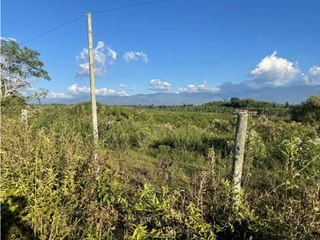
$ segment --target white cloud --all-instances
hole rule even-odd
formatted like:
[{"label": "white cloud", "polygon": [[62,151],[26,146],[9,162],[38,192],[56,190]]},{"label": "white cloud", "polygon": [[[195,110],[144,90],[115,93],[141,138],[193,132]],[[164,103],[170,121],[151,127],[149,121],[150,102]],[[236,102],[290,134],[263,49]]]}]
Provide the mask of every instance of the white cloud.
[{"label": "white cloud", "polygon": [[15,38],[7,37],[8,38],[0,36],[0,40],[7,41],[12,41],[16,42],[16,39]]},{"label": "white cloud", "polygon": [[107,48],[108,52],[108,55],[110,58],[112,64],[116,59],[117,57],[117,52],[111,49],[112,48]]},{"label": "white cloud", "polygon": [[[94,71],[96,76],[101,76],[105,75],[107,66],[113,64],[117,57],[117,53],[113,50],[111,48],[105,47],[105,46],[104,42],[100,41],[99,41],[97,45],[94,49]],[[88,76],[89,72],[88,53],[88,49],[84,48],[79,54],[76,58],[78,65],[77,77],[78,76]]]},{"label": "white cloud", "polygon": [[99,88],[101,89],[96,89],[96,94],[99,96],[128,96],[128,94],[124,91],[117,91],[113,89],[105,88]]},{"label": "white cloud", "polygon": [[70,96],[64,93],[58,92],[49,92],[46,97],[49,98],[70,98]]},{"label": "white cloud", "polygon": [[203,82],[203,83],[199,85],[191,84],[187,85],[187,87],[182,87],[177,89],[177,93],[194,93],[198,92],[205,93],[216,93],[220,91],[220,88],[218,87],[209,87],[206,81]]},{"label": "white cloud", "polygon": [[296,81],[300,75],[300,70],[296,64],[289,61],[287,59],[276,56],[277,52],[276,51],[271,55],[266,57],[250,72],[250,76],[246,83],[249,87],[258,88],[269,86],[279,87],[286,86],[290,85]]},{"label": "white cloud", "polygon": [[123,57],[126,62],[132,61],[136,61],[140,60],[140,59],[146,63],[148,62],[148,58],[146,54],[142,52],[132,51],[128,52],[126,52],[123,56]]},{"label": "white cloud", "polygon": [[320,83],[320,66],[314,66],[309,69],[308,76],[303,76],[303,80],[304,80],[306,84],[311,85],[319,85]]},{"label": "white cloud", "polygon": [[[96,95],[99,96],[130,96],[124,91],[117,91],[113,89],[107,88],[96,88],[95,91]],[[76,84],[74,84],[68,87],[68,92],[73,95],[77,96],[82,95],[86,95],[90,94],[90,88],[86,86],[79,86]]]},{"label": "white cloud", "polygon": [[68,87],[68,92],[74,95],[90,94],[90,88],[85,86],[83,87],[78,86],[78,84],[74,84]]},{"label": "white cloud", "polygon": [[149,88],[147,89],[154,91],[167,91],[171,90],[171,85],[170,83],[166,81],[162,81],[158,79],[153,79],[150,81]]},{"label": "white cloud", "polygon": [[129,86],[126,84],[122,83],[118,86],[120,86],[120,88],[127,88]]}]

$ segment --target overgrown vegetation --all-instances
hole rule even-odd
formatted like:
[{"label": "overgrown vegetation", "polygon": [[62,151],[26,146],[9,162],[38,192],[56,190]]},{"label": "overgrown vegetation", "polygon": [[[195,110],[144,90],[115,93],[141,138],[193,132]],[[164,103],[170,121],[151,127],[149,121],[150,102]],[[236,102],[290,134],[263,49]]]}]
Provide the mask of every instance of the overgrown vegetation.
[{"label": "overgrown vegetation", "polygon": [[[27,106],[17,100],[2,102],[1,167],[1,234],[4,239],[91,239],[320,239],[320,164],[319,109],[316,103],[320,98],[313,97],[300,106],[266,105],[251,105],[252,110],[265,109],[256,116],[250,116],[247,137],[243,182],[242,202],[238,212],[233,211],[231,202],[232,194],[230,183],[233,141],[236,117],[233,112],[240,100],[234,99],[230,102],[210,103],[198,107],[190,106],[155,109],[149,108],[112,107],[98,104],[99,125],[100,137],[98,159],[94,162],[92,139],[90,104],[34,106]],[[23,108],[29,109],[28,124],[21,120],[20,115]],[[286,115],[272,112],[275,107]]]},{"label": "overgrown vegetation", "polygon": [[257,111],[260,114],[266,115],[270,117],[278,117],[276,116],[285,117],[289,117],[290,113],[290,109],[293,107],[288,103],[284,104],[274,103],[259,101],[251,99],[247,99],[231,98],[230,101],[215,101],[204,104],[199,106],[193,105],[161,106],[134,106],[137,108],[141,107],[144,108],[148,108],[161,110],[182,111],[204,112],[225,113],[233,113],[234,109],[242,108],[245,109]]}]

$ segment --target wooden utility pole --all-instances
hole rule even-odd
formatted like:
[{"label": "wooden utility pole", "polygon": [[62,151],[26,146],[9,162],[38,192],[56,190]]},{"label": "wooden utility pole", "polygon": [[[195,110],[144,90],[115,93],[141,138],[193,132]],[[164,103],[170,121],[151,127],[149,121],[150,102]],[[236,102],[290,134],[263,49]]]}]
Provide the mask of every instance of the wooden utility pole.
[{"label": "wooden utility pole", "polygon": [[243,165],[244,157],[245,145],[246,135],[248,116],[248,111],[246,110],[240,110],[242,111],[237,111],[237,124],[235,137],[234,144],[233,165],[232,170],[232,180],[233,194],[234,192],[233,198],[235,206],[238,206],[240,202],[240,198],[239,194],[241,189],[241,181]]},{"label": "wooden utility pole", "polygon": [[93,136],[93,140],[95,149],[97,149],[98,141],[98,133],[97,112],[96,101],[95,88],[95,84],[94,63],[94,59],[92,35],[92,28],[91,13],[89,12],[87,13],[86,14],[87,18],[88,32],[88,39],[89,65],[90,85],[91,94],[92,112],[92,116]]}]

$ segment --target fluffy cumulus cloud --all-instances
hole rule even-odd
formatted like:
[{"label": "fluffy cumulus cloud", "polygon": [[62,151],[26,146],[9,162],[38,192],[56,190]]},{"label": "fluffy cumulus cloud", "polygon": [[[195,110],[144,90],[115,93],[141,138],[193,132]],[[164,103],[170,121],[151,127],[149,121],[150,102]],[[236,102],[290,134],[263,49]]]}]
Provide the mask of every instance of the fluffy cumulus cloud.
[{"label": "fluffy cumulus cloud", "polygon": [[[100,41],[99,41],[97,45],[94,49],[94,67],[95,75],[98,76],[104,76],[107,70],[107,66],[113,64],[117,57],[117,53],[113,50],[112,49],[105,46],[104,42]],[[77,76],[88,76],[89,72],[88,53],[88,49],[84,48],[76,58],[78,66]]]},{"label": "fluffy cumulus cloud", "polygon": [[304,80],[306,84],[311,85],[319,85],[320,83],[320,66],[314,66],[310,68],[307,76],[303,76],[303,80]]},{"label": "fluffy cumulus cloud", "polygon": [[[113,89],[107,88],[96,88],[95,92],[97,96],[128,96],[128,94],[124,91],[117,91]],[[68,92],[73,95],[75,96],[88,95],[90,94],[90,88],[86,86],[78,86],[78,84],[74,84],[68,87]]]},{"label": "fluffy cumulus cloud", "polygon": [[69,98],[72,97],[64,93],[60,92],[53,92],[55,91],[51,92],[52,91],[48,92],[47,96],[45,97],[53,99],[54,98]]},{"label": "fluffy cumulus cloud", "polygon": [[212,93],[216,93],[220,91],[220,88],[218,87],[209,87],[207,82],[205,81],[199,85],[191,84],[190,84],[185,87],[178,88],[177,91],[179,93]]},{"label": "fluffy cumulus cloud", "polygon": [[123,59],[127,62],[132,61],[136,61],[141,60],[146,63],[148,62],[148,58],[146,54],[142,52],[132,51],[128,52],[127,52],[123,55]]},{"label": "fluffy cumulus cloud", "polygon": [[170,83],[166,81],[162,81],[158,79],[152,79],[150,82],[149,87],[148,89],[152,91],[167,91],[171,90],[171,85]]},{"label": "fluffy cumulus cloud", "polygon": [[277,87],[286,86],[293,84],[297,81],[300,76],[301,71],[295,63],[291,62],[284,58],[278,57],[276,51],[269,56],[266,56],[256,67],[256,68],[251,71],[249,78],[246,83],[249,87],[258,88],[269,86]]}]

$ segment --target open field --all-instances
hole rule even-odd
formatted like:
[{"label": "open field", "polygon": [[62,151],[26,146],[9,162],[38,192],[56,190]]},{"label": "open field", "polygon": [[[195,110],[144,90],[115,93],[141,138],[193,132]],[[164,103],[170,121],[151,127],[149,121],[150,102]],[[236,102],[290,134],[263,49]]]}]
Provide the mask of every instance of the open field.
[{"label": "open field", "polygon": [[[232,107],[215,104],[197,107],[190,106],[153,108],[139,107],[112,107],[98,104],[99,128],[99,141],[98,158],[94,160],[92,144],[91,115],[90,104],[30,106],[8,104],[2,108],[1,171],[1,201],[4,224],[2,228],[3,237],[10,239],[60,239],[270,239],[320,239],[320,202],[319,198],[320,152],[319,122],[301,123],[290,120],[289,107],[276,106],[276,113],[270,105],[268,115],[249,116],[243,178],[242,183],[243,190],[241,204],[236,212],[232,207],[232,190],[230,184],[236,116]],[[23,108],[29,109],[28,123],[22,122],[20,114]]]}]

